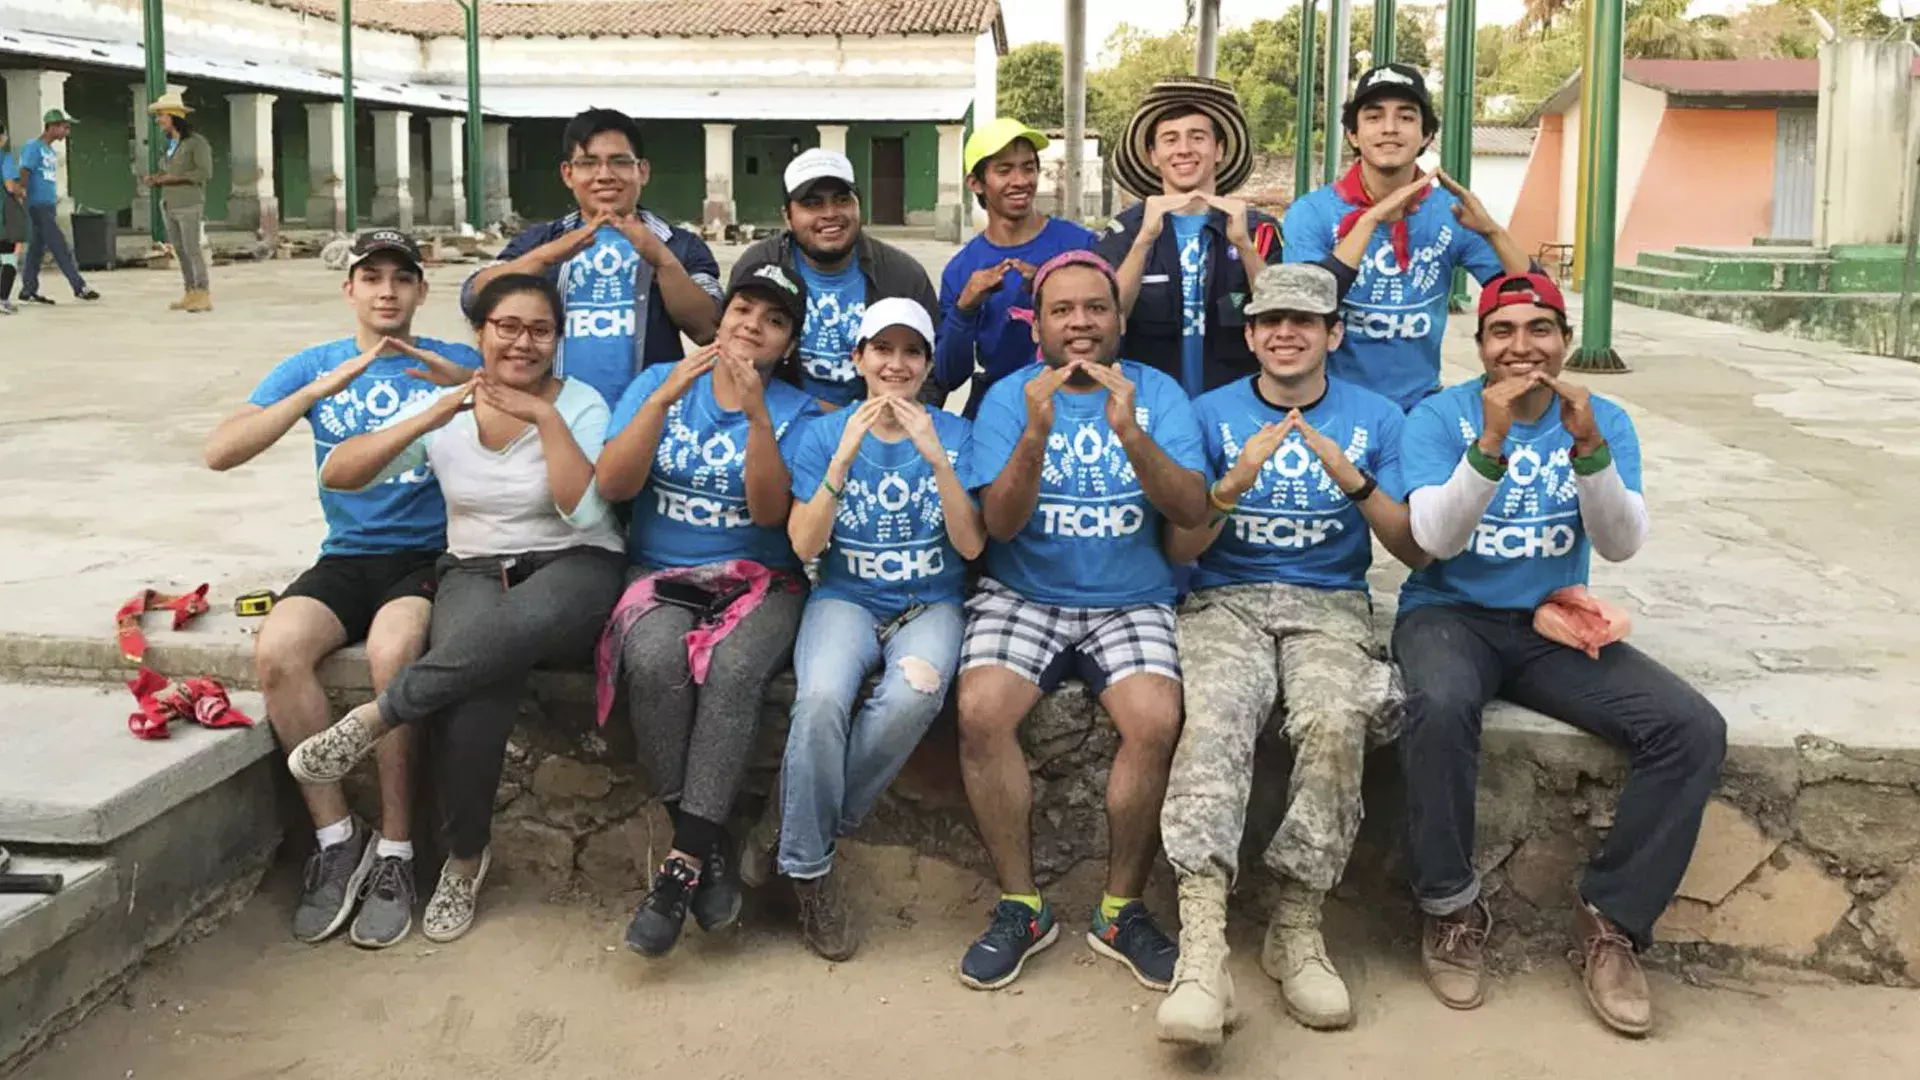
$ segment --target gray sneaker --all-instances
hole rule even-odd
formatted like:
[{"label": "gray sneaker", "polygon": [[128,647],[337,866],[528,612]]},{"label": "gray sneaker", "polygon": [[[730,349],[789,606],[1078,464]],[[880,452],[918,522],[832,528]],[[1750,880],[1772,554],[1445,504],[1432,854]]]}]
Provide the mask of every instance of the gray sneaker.
[{"label": "gray sneaker", "polygon": [[376,854],[371,830],[355,817],[352,836],[346,842],[317,850],[307,861],[302,895],[294,914],[294,935],[297,940],[311,944],[323,941],[337,932],[352,915],[364,884],[372,870]]},{"label": "gray sneaker", "polygon": [[379,856],[361,891],[363,902],[351,928],[350,939],[355,945],[370,949],[382,949],[398,943],[406,937],[412,927],[412,908],[415,897],[414,869],[411,860],[395,856]]}]

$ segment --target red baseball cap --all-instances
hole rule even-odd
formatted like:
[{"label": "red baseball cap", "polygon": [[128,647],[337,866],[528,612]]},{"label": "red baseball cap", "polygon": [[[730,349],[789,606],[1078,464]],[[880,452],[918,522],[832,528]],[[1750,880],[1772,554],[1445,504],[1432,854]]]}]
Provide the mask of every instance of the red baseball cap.
[{"label": "red baseball cap", "polygon": [[1498,308],[1516,304],[1531,304],[1551,309],[1566,317],[1567,309],[1563,294],[1556,284],[1544,273],[1504,274],[1486,283],[1480,294],[1478,304],[1478,318],[1481,323]]}]

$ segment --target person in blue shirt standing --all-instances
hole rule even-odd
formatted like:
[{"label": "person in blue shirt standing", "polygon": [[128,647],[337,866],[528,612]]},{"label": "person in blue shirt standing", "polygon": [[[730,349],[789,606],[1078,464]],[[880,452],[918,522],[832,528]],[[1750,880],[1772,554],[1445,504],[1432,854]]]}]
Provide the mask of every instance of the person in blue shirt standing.
[{"label": "person in blue shirt standing", "polygon": [[1327,955],[1319,926],[1324,898],[1342,875],[1362,818],[1361,783],[1365,750],[1390,739],[1395,700],[1391,668],[1376,652],[1367,579],[1374,535],[1399,559],[1417,567],[1427,561],[1410,533],[1399,460],[1403,416],[1394,402],[1326,375],[1326,357],[1340,339],[1338,284],[1327,268],[1284,263],[1264,269],[1255,284],[1245,335],[1263,371],[1203,395],[1195,404],[1207,448],[1214,519],[1204,528],[1173,531],[1168,557],[1179,564],[1199,559],[1193,590],[1178,612],[1186,716],[1160,819],[1168,857],[1179,879],[1181,952],[1173,987],[1158,1013],[1161,1039],[1208,1046],[1222,1041],[1233,1001],[1225,935],[1226,899],[1236,875],[1253,775],[1255,743],[1285,701],[1283,735],[1294,751],[1285,818],[1262,856],[1279,881],[1261,964],[1280,984],[1287,1011],[1310,1028],[1340,1028],[1353,1022],[1349,993]]},{"label": "person in blue shirt standing", "polygon": [[[275,736],[288,749],[328,727],[331,715],[316,669],[330,653],[364,640],[376,694],[425,647],[436,563],[446,546],[446,504],[431,466],[422,465],[358,492],[319,491],[327,531],[319,560],[281,593],[255,638],[255,668]],[[316,471],[336,445],[380,427],[409,407],[429,402],[440,388],[467,380],[483,361],[471,346],[413,336],[412,320],[429,295],[417,246],[404,233],[384,228],[363,233],[355,241],[343,290],[358,322],[354,336],[307,349],[283,361],[264,377],[244,406],[221,422],[205,443],[204,462],[217,472],[254,460],[305,418],[312,430]],[[363,947],[383,948],[405,937],[413,895],[411,736],[403,730],[383,739],[377,750],[382,812],[377,835],[353,815],[338,784],[301,785],[318,841],[293,918],[296,939],[316,943],[339,931],[366,896],[350,938]]]},{"label": "person in blue shirt standing", "polygon": [[73,119],[56,107],[46,112],[41,136],[26,143],[18,158],[18,180],[25,184],[27,212],[31,231],[24,265],[21,270],[22,301],[50,305],[55,302],[39,293],[40,264],[50,251],[76,297],[85,301],[98,300],[100,295],[86,285],[65,235],[60,230],[56,214],[58,199],[58,152],[55,145],[69,135]]},{"label": "person in blue shirt standing", "polygon": [[1370,208],[1410,185],[1418,185],[1410,197],[1373,232],[1355,282],[1344,298],[1347,333],[1331,359],[1330,373],[1342,380],[1374,390],[1408,408],[1439,387],[1440,358],[1454,269],[1463,268],[1482,283],[1501,273],[1526,273],[1531,263],[1514,238],[1486,210],[1476,197],[1443,173],[1438,178],[1444,190],[1430,191],[1433,177],[1419,173],[1417,161],[1440,127],[1423,75],[1410,65],[1393,63],[1363,72],[1341,116],[1347,139],[1359,158],[1336,184],[1311,191],[1288,208],[1283,223],[1285,257],[1290,261],[1319,261],[1362,222]]},{"label": "person in blue shirt standing", "polygon": [[563,133],[561,173],[578,206],[562,219],[527,227],[510,242],[494,263],[475,272],[462,290],[462,307],[468,309],[481,286],[510,272],[535,274],[556,282],[566,303],[566,321],[557,374],[589,384],[613,406],[644,367],[683,359],[682,334],[701,346],[712,341],[718,323],[721,295],[718,264],[704,240],[646,209],[639,201],[652,173],[638,124],[621,111],[594,108],[574,116]]},{"label": "person in blue shirt standing", "polygon": [[1559,289],[1542,274],[1497,277],[1480,294],[1477,341],[1485,375],[1425,399],[1408,415],[1401,452],[1414,538],[1435,561],[1412,575],[1403,588],[1391,649],[1404,674],[1409,705],[1399,746],[1408,799],[1408,849],[1415,897],[1425,914],[1421,963],[1429,987],[1451,1008],[1474,1008],[1484,999],[1483,948],[1491,922],[1474,867],[1475,798],[1484,705],[1498,695],[1627,748],[1630,772],[1603,845],[1582,879],[1572,930],[1589,1002],[1604,1023],[1625,1035],[1645,1035],[1654,1022],[1649,990],[1637,958],[1682,881],[1725,753],[1726,722],[1699,691],[1624,640],[1603,646],[1592,656],[1542,635],[1535,627],[1536,610],[1563,589],[1587,585],[1591,552],[1616,563],[1636,555],[1648,533],[1638,438],[1624,409],[1561,378],[1571,334]]},{"label": "person in blue shirt standing", "polygon": [[1018,727],[1042,695],[1077,673],[1114,723],[1122,740],[1108,779],[1109,861],[1106,890],[1087,937],[1095,954],[1119,961],[1146,987],[1166,989],[1179,953],[1139,898],[1159,846],[1158,813],[1179,728],[1181,668],[1176,644],[1174,571],[1158,541],[1163,521],[1190,528],[1204,525],[1208,515],[1203,444],[1190,401],[1170,375],[1120,356],[1120,285],[1110,265],[1092,252],[1072,251],[1055,257],[1034,275],[1035,335],[1044,361],[1006,376],[988,392],[975,422],[973,489],[979,490],[990,543],[978,592],[970,599],[958,690],[961,766],[968,798],[1003,892],[987,929],[961,961],[960,980],[974,989],[998,989],[1017,979],[1028,956],[1055,943],[1059,929],[1034,880],[1031,856],[1032,781],[1018,738]]},{"label": "person in blue shirt standing", "polygon": [[21,169],[11,148],[4,122],[0,122],[0,314],[14,315],[15,309],[11,299],[17,272],[18,246],[26,240],[26,210],[24,200],[24,187],[20,179]]},{"label": "person in blue shirt standing", "polygon": [[[850,959],[860,943],[842,876],[834,870],[835,839],[852,835],[912,753],[942,707],[960,657],[966,561],[979,556],[986,542],[981,513],[961,478],[971,470],[971,423],[916,399],[933,365],[933,324],[918,303],[891,297],[868,306],[857,336],[854,359],[868,385],[866,401],[807,425],[790,459],[795,503],[788,527],[795,551],[802,559],[820,558],[820,579],[806,607],[795,647],[796,694],[781,777],[780,871],[796,882],[804,939],[819,956],[834,961]],[[865,679],[878,668],[879,684],[855,713]]]},{"label": "person in blue shirt standing", "polygon": [[1035,213],[1034,204],[1041,176],[1039,153],[1050,144],[1044,135],[1018,120],[1003,117],[973,132],[963,152],[968,186],[987,214],[987,227],[950,259],[942,275],[940,327],[934,381],[950,390],[972,384],[963,415],[974,416],[987,389],[1001,378],[1035,360],[1028,286],[1038,267],[1063,251],[1092,248],[1095,234],[1073,221]]}]

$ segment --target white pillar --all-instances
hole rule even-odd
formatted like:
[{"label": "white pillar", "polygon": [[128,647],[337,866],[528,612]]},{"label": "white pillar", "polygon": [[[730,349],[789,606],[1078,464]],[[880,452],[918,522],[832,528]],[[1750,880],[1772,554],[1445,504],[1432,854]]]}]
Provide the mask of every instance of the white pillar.
[{"label": "white pillar", "polygon": [[846,153],[849,125],[817,124],[820,148],[842,154]]},{"label": "white pillar", "polygon": [[937,127],[939,141],[937,170],[938,192],[935,216],[935,237],[939,240],[958,243],[966,238],[966,224],[971,218],[966,213],[964,200],[968,194],[964,183],[963,154],[963,124],[944,124]]},{"label": "white pillar", "polygon": [[426,166],[428,145],[427,133],[417,124],[410,126],[408,141],[410,160],[420,166],[411,170],[409,186],[416,215],[429,205],[429,170]]},{"label": "white pillar", "polygon": [[483,125],[485,200],[483,219],[488,224],[507,220],[513,216],[510,186],[510,125],[502,122],[488,122]]},{"label": "white pillar", "polygon": [[[17,157],[28,141],[38,138],[44,127],[44,113],[55,108],[65,110],[64,85],[69,77],[69,72],[36,69],[2,71],[7,87],[9,146]],[[63,144],[57,148],[56,184],[58,192],[56,212],[62,228],[70,233],[73,204],[68,177],[69,162],[68,147]]]},{"label": "white pillar", "polygon": [[405,110],[373,110],[372,115],[374,134],[374,164],[375,184],[371,212],[371,223],[378,225],[391,225],[403,230],[411,230],[414,224],[415,212],[411,182],[412,165],[408,137],[412,113]]},{"label": "white pillar", "polygon": [[431,168],[428,221],[432,225],[455,227],[466,219],[464,180],[464,116],[435,116],[430,118],[430,162]]},{"label": "white pillar", "polygon": [[228,201],[228,223],[237,229],[257,229],[270,238],[278,234],[280,209],[275,189],[275,145],[273,108],[278,96],[264,93],[229,94],[231,131],[230,144],[232,183]]},{"label": "white pillar", "polygon": [[709,230],[718,230],[737,221],[737,212],[733,187],[734,147],[735,124],[705,123],[705,200],[702,219]]},{"label": "white pillar", "polygon": [[343,232],[346,227],[344,164],[345,154],[343,105],[339,102],[307,103],[308,133],[309,194],[305,210],[305,224],[307,229]]}]

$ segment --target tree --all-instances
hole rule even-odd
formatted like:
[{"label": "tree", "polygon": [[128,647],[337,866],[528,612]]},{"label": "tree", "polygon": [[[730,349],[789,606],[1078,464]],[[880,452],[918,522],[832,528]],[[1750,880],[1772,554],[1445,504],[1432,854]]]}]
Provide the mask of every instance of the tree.
[{"label": "tree", "polygon": [[1014,117],[1043,130],[1064,127],[1063,50],[1059,44],[1040,42],[1013,48],[999,61],[997,109],[999,115]]},{"label": "tree", "polygon": [[1685,14],[1691,0],[1636,0],[1627,4],[1624,31],[1624,52],[1627,57],[1655,59],[1725,59],[1733,57],[1731,49],[1705,20],[1688,18]]}]

